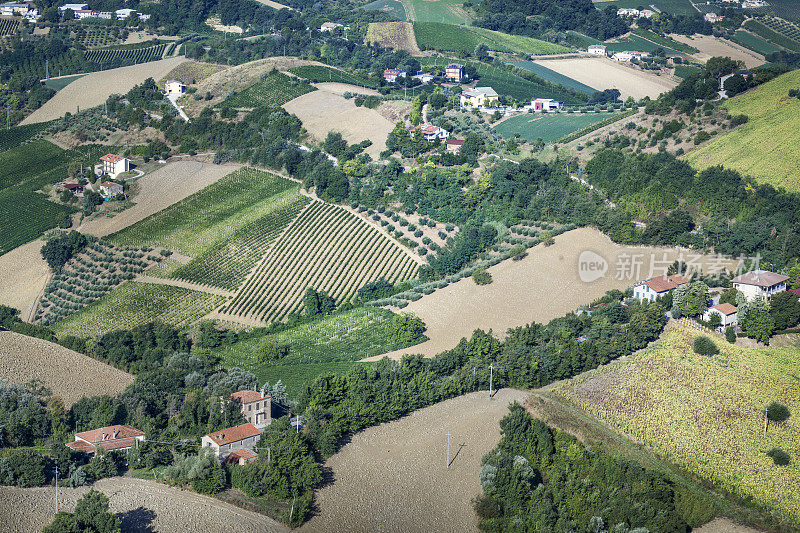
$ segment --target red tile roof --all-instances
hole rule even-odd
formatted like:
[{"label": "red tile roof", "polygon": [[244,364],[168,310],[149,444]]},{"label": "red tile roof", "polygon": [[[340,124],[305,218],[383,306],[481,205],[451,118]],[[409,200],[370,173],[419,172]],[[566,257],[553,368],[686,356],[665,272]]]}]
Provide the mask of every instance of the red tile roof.
[{"label": "red tile roof", "polygon": [[75,441],[67,444],[70,448],[88,453],[93,453],[99,447],[108,450],[132,447],[137,437],[143,437],[145,433],[128,425],[116,425],[103,427],[88,431],[77,433]]},{"label": "red tile roof", "polygon": [[215,443],[220,446],[225,445],[258,435],[262,433],[250,423],[246,423],[235,427],[228,428],[208,434],[206,435]]},{"label": "red tile roof", "polygon": [[123,157],[116,154],[106,154],[100,158],[101,160],[106,161],[111,163],[115,163],[123,160],[124,158]]},{"label": "red tile roof", "polygon": [[736,277],[732,281],[733,283],[737,283],[762,287],[768,287],[785,282],[790,277],[768,271],[762,270],[754,270]]},{"label": "red tile roof", "polygon": [[716,310],[726,316],[731,315],[737,312],[737,307],[729,303],[724,303],[715,305],[710,308]]},{"label": "red tile roof", "polygon": [[87,453],[93,453],[97,450],[95,446],[84,441],[75,441],[66,444],[66,446],[76,451],[81,451]]},{"label": "red tile roof", "polygon": [[234,399],[239,400],[241,404],[246,404],[267,399],[271,397],[268,395],[263,395],[259,392],[250,390],[242,390],[231,394],[231,398]]},{"label": "red tile roof", "polygon": [[440,129],[438,126],[432,125],[424,125],[421,129],[422,133],[425,134],[434,134],[438,133]]},{"label": "red tile roof", "polygon": [[446,143],[449,146],[460,146],[464,144],[464,140],[454,139],[448,139]]},{"label": "red tile roof", "polygon": [[119,184],[116,183],[111,181],[106,181],[102,183],[101,186],[106,187],[112,187]]},{"label": "red tile roof", "polygon": [[257,454],[247,449],[242,449],[230,453],[225,459],[224,462],[227,464],[234,463],[238,463],[240,459],[244,459],[246,462],[253,459],[258,458]]},{"label": "red tile roof", "polygon": [[644,283],[655,292],[658,293],[666,292],[689,282],[688,278],[678,274],[669,276],[663,275],[645,281]]}]

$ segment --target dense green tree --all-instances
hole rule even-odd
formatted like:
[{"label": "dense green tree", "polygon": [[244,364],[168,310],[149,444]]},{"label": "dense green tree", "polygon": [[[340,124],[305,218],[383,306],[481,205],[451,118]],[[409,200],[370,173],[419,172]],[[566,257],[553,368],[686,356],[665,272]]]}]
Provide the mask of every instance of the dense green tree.
[{"label": "dense green tree", "polygon": [[769,312],[774,321],[774,329],[778,331],[796,326],[800,320],[800,298],[795,294],[789,291],[784,291],[773,296],[770,301]]},{"label": "dense green tree", "polygon": [[99,491],[92,489],[77,501],[74,513],[59,512],[53,522],[44,528],[43,533],[119,533],[121,529],[121,521],[109,511],[109,498]]}]

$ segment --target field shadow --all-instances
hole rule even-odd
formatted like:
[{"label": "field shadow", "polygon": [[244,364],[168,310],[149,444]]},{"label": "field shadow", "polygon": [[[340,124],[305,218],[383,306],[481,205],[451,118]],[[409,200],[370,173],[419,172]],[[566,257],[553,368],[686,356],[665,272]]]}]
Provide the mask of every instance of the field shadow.
[{"label": "field shadow", "polygon": [[141,506],[132,510],[117,514],[121,521],[121,530],[126,532],[139,533],[155,533],[155,528],[153,524],[157,514],[152,510]]},{"label": "field shadow", "polygon": [[458,449],[448,464],[448,468],[453,464],[463,448],[466,447],[466,443],[460,443]]}]

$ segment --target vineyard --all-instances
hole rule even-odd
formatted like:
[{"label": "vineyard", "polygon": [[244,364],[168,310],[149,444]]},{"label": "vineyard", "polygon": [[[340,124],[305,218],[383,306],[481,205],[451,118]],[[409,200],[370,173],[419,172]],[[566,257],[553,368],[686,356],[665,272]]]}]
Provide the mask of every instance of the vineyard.
[{"label": "vineyard", "polygon": [[258,170],[243,167],[187,198],[137,223],[114,235],[113,240],[118,243],[133,246],[160,246],[173,249],[192,257],[197,257],[231,239],[245,226],[294,201],[298,195],[299,184]]},{"label": "vineyard", "polygon": [[178,327],[188,326],[201,318],[223,302],[223,297],[173,286],[130,281],[123,284],[83,309],[54,325],[53,329],[59,337],[65,335],[73,335],[82,337],[99,335],[115,329],[130,328],[153,321],[158,321]]},{"label": "vineyard", "polygon": [[349,301],[358,289],[368,282],[383,278],[393,283],[413,277],[418,267],[417,263],[392,240],[376,229],[340,207],[313,201],[276,242],[231,302],[222,308],[223,315],[265,323],[286,318],[288,314],[301,308],[304,292],[309,287],[326,292],[339,303]]},{"label": "vineyard", "polygon": [[228,97],[220,103],[218,107],[245,108],[252,108],[260,106],[279,106],[304,94],[316,90],[316,88],[302,81],[290,77],[274,70],[268,74],[261,80],[245,90]]},{"label": "vineyard", "polygon": [[472,53],[479,44],[485,44],[491,51],[536,55],[567,53],[573,51],[563,46],[523,36],[516,36],[481,28],[431,22],[415,22],[413,26],[417,44],[421,50],[436,50],[460,53]]},{"label": "vineyard", "polygon": [[[260,382],[268,381],[272,384],[281,379],[291,396],[297,394],[319,374],[348,370],[358,359],[382,354],[392,350],[404,348],[411,345],[390,341],[386,326],[395,315],[384,308],[360,307],[351,310],[335,314],[270,335],[258,335],[231,345],[225,345],[215,350],[214,355],[220,356],[225,366],[243,368],[256,374]],[[265,360],[260,356],[268,345],[278,345],[288,348],[288,355],[276,361]]]},{"label": "vineyard", "polygon": [[301,78],[307,79],[312,82],[337,82],[372,88],[377,87],[374,82],[362,77],[329,67],[316,65],[306,65],[289,69],[289,71]]},{"label": "vineyard", "polygon": [[[800,519],[800,465],[796,453],[800,446],[800,390],[796,377],[800,369],[796,349],[748,349],[736,347],[719,338],[714,341],[721,353],[712,357],[697,355],[691,344],[701,330],[679,325],[653,347],[618,364],[608,366],[558,385],[554,391],[588,413],[699,477],[712,482],[742,499],[773,510],[776,515],[796,524]],[[787,404],[792,416],[783,424],[770,423],[764,438],[764,407],[772,401]],[[777,466],[766,453],[772,446],[789,450],[793,457],[788,466]]]},{"label": "vineyard", "polygon": [[13,34],[17,30],[19,26],[19,21],[12,19],[0,19],[0,37]]},{"label": "vineyard", "polygon": [[0,130],[0,153],[19,146],[35,137],[40,133],[48,128],[52,124],[45,122],[40,123],[21,126],[16,126],[8,130],[4,129]]},{"label": "vineyard", "polygon": [[90,50],[85,52],[85,56],[87,61],[98,64],[103,69],[135,64],[157,60],[163,57],[167,44],[157,44],[159,45],[150,46],[143,48],[121,48]]},{"label": "vineyard", "polygon": [[800,52],[800,35],[796,26],[788,22],[781,19],[770,17],[765,17],[759,20],[753,19],[748,20],[743,24],[746,29],[772,43],[791,51]]},{"label": "vineyard", "polygon": [[273,211],[254,221],[243,226],[229,238],[219,243],[187,264],[176,269],[170,277],[184,280],[199,284],[234,290],[242,283],[255,264],[262,258],[278,235],[297,215],[309,201],[305,196],[297,196],[288,199],[285,205],[280,205]]},{"label": "vineyard", "polygon": [[737,30],[731,40],[732,41],[760,54],[765,55],[782,50],[779,47],[745,30]]}]

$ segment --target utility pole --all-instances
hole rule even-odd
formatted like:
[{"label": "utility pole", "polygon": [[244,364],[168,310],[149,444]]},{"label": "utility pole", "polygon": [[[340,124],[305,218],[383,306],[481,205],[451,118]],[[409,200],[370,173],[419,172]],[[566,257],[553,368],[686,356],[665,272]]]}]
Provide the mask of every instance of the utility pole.
[{"label": "utility pole", "polygon": [[766,437],[767,428],[768,420],[767,414],[768,412],[767,406],[765,406],[764,411],[764,437]]},{"label": "utility pole", "polygon": [[492,394],[493,388],[493,371],[494,365],[492,364],[494,363],[490,364],[490,381],[489,396],[490,398],[494,395]]},{"label": "utility pole", "polygon": [[46,79],[49,80],[49,59],[46,59]]},{"label": "utility pole", "polygon": [[57,515],[59,511],[58,490],[58,467],[56,464],[55,469],[55,479],[56,499],[56,513]]},{"label": "utility pole", "polygon": [[268,465],[271,464],[271,447],[268,447]]},{"label": "utility pole", "polygon": [[450,463],[450,445],[451,433],[449,430],[447,434],[446,433],[447,439],[447,449],[446,464],[446,468],[449,469]]},{"label": "utility pole", "polygon": [[6,104],[7,112],[7,120],[6,129],[9,130],[10,130],[10,110],[9,103]]}]

